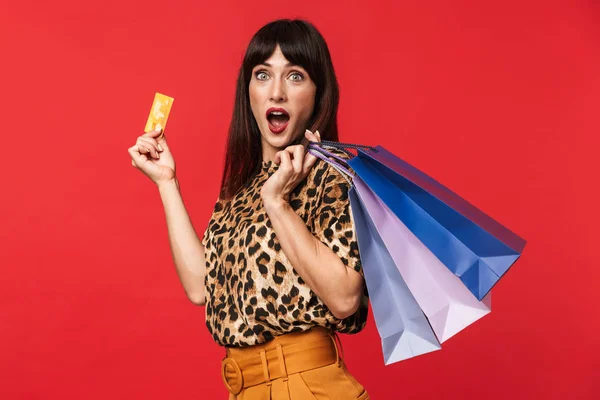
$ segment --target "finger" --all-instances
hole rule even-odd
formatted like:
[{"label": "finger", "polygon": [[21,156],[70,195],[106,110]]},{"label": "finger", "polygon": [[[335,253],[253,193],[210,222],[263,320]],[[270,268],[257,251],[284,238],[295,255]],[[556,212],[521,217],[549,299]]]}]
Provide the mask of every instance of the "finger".
[{"label": "finger", "polygon": [[305,157],[304,156],[303,169],[303,174],[307,174],[314,165],[316,162],[318,158],[312,154],[308,151],[307,150]]},{"label": "finger", "polygon": [[298,145],[299,146],[295,146],[291,149],[293,152],[293,160],[292,162],[294,170],[296,173],[301,174],[303,170],[304,155],[305,151],[304,146]]},{"label": "finger", "polygon": [[156,139],[147,137],[145,137],[142,136],[137,139],[152,144],[157,150],[158,151],[162,152],[163,150],[160,143]]},{"label": "finger", "polygon": [[148,149],[141,144],[137,143],[133,146],[133,150],[137,153],[138,159],[139,157],[140,156],[145,156],[149,153],[149,149]]},{"label": "finger", "polygon": [[158,144],[154,139],[150,138],[138,137],[137,141],[135,141],[139,144],[143,144],[146,147],[154,151],[158,151],[158,147],[157,149]]},{"label": "finger", "polygon": [[308,130],[306,130],[305,134],[305,138],[307,141],[306,147],[308,147],[308,146],[310,142],[314,142],[317,143],[321,141],[319,136],[317,136],[318,130],[317,133],[313,133]]},{"label": "finger", "polygon": [[145,150],[146,151],[141,151],[141,153],[148,153],[153,156],[153,157],[158,159],[159,155],[157,150],[154,145],[143,140],[143,138],[138,138],[137,144],[141,147],[140,148]]},{"label": "finger", "polygon": [[278,168],[284,172],[288,172],[292,171],[293,168],[292,163],[289,152],[284,150],[279,153],[280,163],[280,167]]},{"label": "finger", "polygon": [[140,156],[139,150],[137,144],[128,149],[128,152],[132,160],[132,165],[136,166],[136,160],[138,160]]},{"label": "finger", "polygon": [[318,136],[318,131],[315,132],[317,133],[313,133],[307,129],[305,132],[305,137],[311,142],[320,142],[320,136]]},{"label": "finger", "polygon": [[289,150],[288,148],[284,148],[286,149],[280,151],[275,154],[274,159],[274,163],[277,164],[281,164],[282,160],[281,157],[283,153],[287,153]]},{"label": "finger", "polygon": [[[303,169],[305,172],[313,166],[316,161],[317,157],[311,154],[307,151],[306,154],[304,161]],[[305,135],[306,139],[310,142],[320,142],[320,136],[318,136],[318,130],[314,133],[313,133],[307,129],[305,133]]]},{"label": "finger", "polygon": [[146,147],[150,148],[154,157],[158,158],[158,152],[160,151],[158,147],[159,145],[155,139],[149,138],[139,137],[137,142],[140,143],[144,144]]},{"label": "finger", "polygon": [[158,158],[159,156],[155,149],[144,143],[140,143],[140,148],[144,150],[141,153],[147,156],[148,156],[148,158],[152,157],[153,158]]},{"label": "finger", "polygon": [[141,155],[151,156],[155,158],[153,148],[152,150],[149,146],[142,143],[138,143],[139,150]]},{"label": "finger", "polygon": [[310,130],[306,129],[304,134],[304,138],[302,139],[301,144],[302,145],[305,147],[306,147],[309,145],[310,141],[310,135],[312,135],[312,133]]},{"label": "finger", "polygon": [[165,150],[166,148],[168,151],[169,147],[166,138],[166,137],[164,134],[157,139],[158,144],[162,147],[161,151]]},{"label": "finger", "polygon": [[[293,146],[289,146],[282,150],[282,153],[285,152],[289,155],[291,162],[291,163],[292,168],[295,168],[296,163],[297,159],[303,160],[303,152],[302,154],[298,154],[298,149],[303,149],[304,151],[305,147],[301,145],[295,145]],[[302,164],[302,160],[300,163],[300,168]]]},{"label": "finger", "polygon": [[141,142],[136,142],[135,146],[140,154],[146,154],[150,152],[150,150],[148,146]]},{"label": "finger", "polygon": [[142,164],[146,161],[148,160],[147,156],[141,152],[145,149],[143,149],[137,144],[128,149],[128,151],[132,159],[132,163],[134,166],[138,166]]},{"label": "finger", "polygon": [[162,133],[162,129],[154,129],[156,130],[149,131],[142,135],[144,137],[158,138],[161,134]]},{"label": "finger", "polygon": [[[163,131],[156,139],[158,144],[165,149],[168,149],[168,144],[166,138],[166,136]],[[163,151],[162,147],[160,150]]]}]

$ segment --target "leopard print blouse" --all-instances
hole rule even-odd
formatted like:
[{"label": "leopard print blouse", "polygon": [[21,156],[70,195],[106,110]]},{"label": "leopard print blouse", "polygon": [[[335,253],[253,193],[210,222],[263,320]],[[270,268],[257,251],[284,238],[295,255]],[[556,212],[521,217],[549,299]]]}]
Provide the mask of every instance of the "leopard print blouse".
[{"label": "leopard print blouse", "polygon": [[[202,240],[205,247],[206,267],[206,324],[215,341],[220,345],[240,347],[262,343],[284,333],[308,330],[314,326],[321,326],[343,333],[356,333],[362,330],[366,323],[368,304],[366,288],[358,311],[353,315],[342,320],[336,318],[295,271],[282,250],[260,197],[260,190],[263,184],[279,167],[272,162],[263,162],[259,172],[229,201],[218,200]],[[340,257],[343,263],[362,274],[359,252],[353,225],[348,194],[349,184],[339,172],[324,161],[318,159],[305,180],[298,185],[290,195],[290,205],[305,222],[309,230]],[[339,155],[347,158],[344,152],[334,151]]]}]

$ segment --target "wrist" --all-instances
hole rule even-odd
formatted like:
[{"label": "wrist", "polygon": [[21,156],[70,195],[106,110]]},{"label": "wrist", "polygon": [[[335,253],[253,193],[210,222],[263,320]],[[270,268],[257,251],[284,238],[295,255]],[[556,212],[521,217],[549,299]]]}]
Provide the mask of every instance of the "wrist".
[{"label": "wrist", "polygon": [[166,180],[162,180],[156,183],[157,186],[160,192],[161,192],[175,188],[175,189],[179,189],[179,183],[176,177],[171,178]]},{"label": "wrist", "polygon": [[289,207],[289,203],[285,199],[278,197],[268,197],[263,199],[263,203],[267,214],[277,213],[283,211],[288,207]]}]

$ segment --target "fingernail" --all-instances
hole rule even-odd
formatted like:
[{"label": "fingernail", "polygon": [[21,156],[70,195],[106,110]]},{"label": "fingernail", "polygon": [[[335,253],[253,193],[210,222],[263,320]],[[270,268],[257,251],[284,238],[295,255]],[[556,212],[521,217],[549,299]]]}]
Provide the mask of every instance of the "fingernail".
[{"label": "fingernail", "polygon": [[319,138],[320,136],[320,134],[318,130],[317,129],[316,134]]},{"label": "fingernail", "polygon": [[159,143],[158,146],[157,146],[160,151],[163,151],[163,149]]},{"label": "fingernail", "polygon": [[312,132],[308,129],[307,128],[305,132],[312,134]]}]

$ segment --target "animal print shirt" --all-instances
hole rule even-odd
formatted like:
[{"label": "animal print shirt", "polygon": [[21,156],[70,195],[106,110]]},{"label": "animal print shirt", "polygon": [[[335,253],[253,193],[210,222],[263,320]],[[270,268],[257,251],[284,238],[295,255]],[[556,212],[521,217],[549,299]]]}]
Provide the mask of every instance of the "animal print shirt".
[{"label": "animal print shirt", "polygon": [[[357,333],[365,326],[368,309],[366,288],[358,311],[353,315],[342,320],[336,318],[295,271],[282,250],[265,209],[260,194],[261,187],[279,167],[272,162],[263,162],[260,170],[230,201],[218,200],[202,240],[205,247],[206,267],[206,324],[215,341],[224,346],[246,346],[262,343],[284,333],[308,330],[314,326],[322,326],[342,333]],[[362,274],[359,252],[353,225],[348,194],[349,184],[339,172],[324,161],[318,159],[306,178],[290,195],[290,206],[304,221],[312,234],[335,252],[345,264]],[[336,154],[347,158],[345,153],[333,150]]]}]

